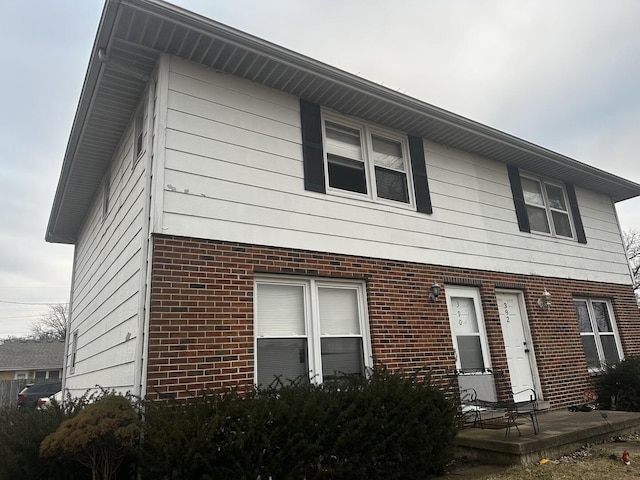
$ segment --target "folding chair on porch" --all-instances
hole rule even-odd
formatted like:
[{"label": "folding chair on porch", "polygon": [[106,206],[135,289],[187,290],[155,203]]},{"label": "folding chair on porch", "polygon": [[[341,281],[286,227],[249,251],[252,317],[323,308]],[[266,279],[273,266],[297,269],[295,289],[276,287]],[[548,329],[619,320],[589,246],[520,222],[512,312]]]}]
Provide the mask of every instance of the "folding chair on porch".
[{"label": "folding chair on porch", "polygon": [[[535,435],[539,434],[539,426],[537,418],[538,404],[535,391],[531,389],[513,393],[509,399],[502,401],[498,401],[496,389],[496,381],[503,385],[504,375],[489,369],[478,371],[468,372],[458,371],[458,382],[461,398],[468,412],[474,415],[473,425],[484,429],[488,419],[506,419],[505,438],[510,436],[511,428],[515,427],[521,437],[521,432],[517,422],[518,418],[527,417],[531,420]],[[515,402],[515,398],[521,398],[525,392],[529,392],[529,400]]]}]

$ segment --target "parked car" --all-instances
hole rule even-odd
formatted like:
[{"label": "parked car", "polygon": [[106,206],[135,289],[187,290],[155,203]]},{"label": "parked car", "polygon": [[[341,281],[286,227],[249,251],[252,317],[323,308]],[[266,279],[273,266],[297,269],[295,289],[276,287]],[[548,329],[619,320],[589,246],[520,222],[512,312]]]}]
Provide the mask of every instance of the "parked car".
[{"label": "parked car", "polygon": [[57,382],[52,382],[29,384],[19,393],[18,400],[18,407],[37,407],[40,398],[51,396],[61,390],[61,381],[55,381]]},{"label": "parked car", "polygon": [[51,406],[54,401],[57,405],[62,405],[63,398],[62,391],[56,393],[47,397],[43,397],[39,399],[36,408],[39,409],[45,409]]}]

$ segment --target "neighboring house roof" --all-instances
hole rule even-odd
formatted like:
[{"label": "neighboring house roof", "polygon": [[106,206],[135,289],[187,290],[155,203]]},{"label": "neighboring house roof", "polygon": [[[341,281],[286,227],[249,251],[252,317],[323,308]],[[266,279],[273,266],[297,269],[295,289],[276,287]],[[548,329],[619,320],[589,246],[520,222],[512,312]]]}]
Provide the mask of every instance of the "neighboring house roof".
[{"label": "neighboring house roof", "polygon": [[158,0],[107,0],[99,26],[63,163],[62,170],[45,239],[50,242],[74,243],[87,211],[160,54],[168,53],[277,89],[335,110],[474,154],[513,165],[608,195],[616,202],[640,195],[640,185],[479,123],[439,108],[214,21]]},{"label": "neighboring house roof", "polygon": [[53,369],[59,369],[63,367],[64,351],[64,342],[57,340],[49,341],[15,340],[0,344],[0,371],[38,370]]}]

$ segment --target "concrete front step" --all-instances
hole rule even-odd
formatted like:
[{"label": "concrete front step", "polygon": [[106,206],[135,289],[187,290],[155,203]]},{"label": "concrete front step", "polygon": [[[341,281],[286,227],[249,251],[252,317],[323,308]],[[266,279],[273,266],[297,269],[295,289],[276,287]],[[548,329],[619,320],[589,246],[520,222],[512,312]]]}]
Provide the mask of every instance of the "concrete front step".
[{"label": "concrete front step", "polygon": [[556,458],[574,452],[587,443],[595,443],[611,437],[640,431],[640,413],[608,411],[572,412],[565,410],[539,412],[538,417],[541,433],[534,435],[531,422],[520,418],[518,424],[523,436],[518,436],[516,429],[511,429],[510,438],[505,438],[505,429],[464,428],[459,434],[456,440],[456,456],[489,464],[516,465],[536,462],[543,458]]}]

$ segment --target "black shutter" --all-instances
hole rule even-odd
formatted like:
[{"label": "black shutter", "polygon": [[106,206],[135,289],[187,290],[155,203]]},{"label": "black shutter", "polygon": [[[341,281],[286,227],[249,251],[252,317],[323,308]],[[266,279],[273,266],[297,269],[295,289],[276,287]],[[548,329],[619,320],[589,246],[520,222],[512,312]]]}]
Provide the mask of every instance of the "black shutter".
[{"label": "black shutter", "polygon": [[302,132],[303,161],[304,171],[304,185],[306,190],[322,193],[326,193],[324,167],[321,118],[319,105],[300,99],[301,128]]},{"label": "black shutter", "polygon": [[432,214],[432,207],[428,182],[424,152],[423,138],[409,135],[408,138],[415,193],[417,212]]},{"label": "black shutter", "polygon": [[526,208],[522,186],[518,167],[511,165],[507,165],[508,174],[517,218],[520,231],[526,232],[530,232],[530,225]]},{"label": "black shutter", "polygon": [[578,242],[585,244],[587,243],[586,237],[577,201],[574,186],[569,183],[565,183],[565,187],[567,192],[568,198],[576,232]]}]

